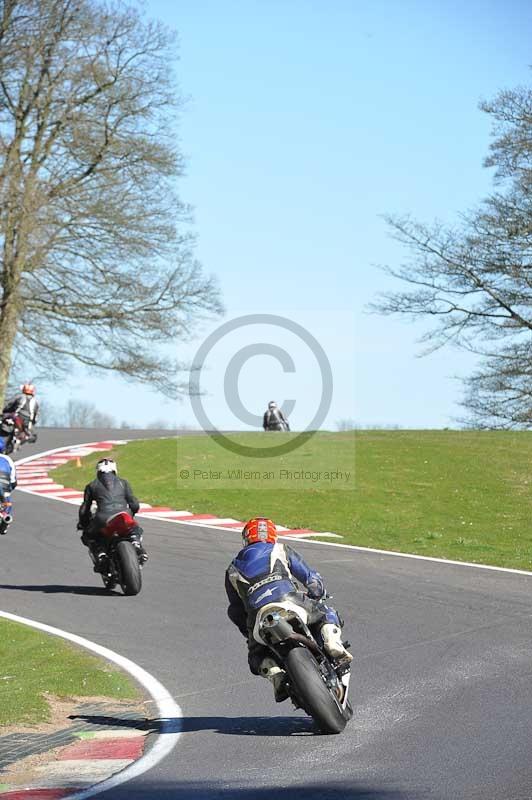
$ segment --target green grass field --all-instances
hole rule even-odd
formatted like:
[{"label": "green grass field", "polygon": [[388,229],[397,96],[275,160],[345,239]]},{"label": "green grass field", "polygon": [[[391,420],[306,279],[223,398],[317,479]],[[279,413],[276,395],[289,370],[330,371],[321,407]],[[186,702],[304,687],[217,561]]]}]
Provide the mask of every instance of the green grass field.
[{"label": "green grass field", "polygon": [[[532,432],[439,431],[362,431],[354,433],[320,433],[292,453],[272,459],[246,458],[229,453],[209,437],[197,435],[173,439],[133,442],[116,450],[120,473],[128,478],[144,502],[242,519],[257,515],[269,516],[283,525],[340,533],[345,543],[532,570],[532,503],[530,466],[532,459]],[[93,476],[97,456],[85,459],[82,468],[70,465],[54,470],[54,478],[65,485],[82,488]],[[263,448],[271,442],[270,434],[240,434],[233,437],[239,443]],[[347,480],[316,475],[335,472],[351,475]],[[307,471],[308,477],[287,477],[285,473]],[[256,474],[237,476],[239,468]]]},{"label": "green grass field", "polygon": [[54,636],[42,633],[24,625],[0,619],[0,725],[10,725],[15,723],[34,724],[48,721],[50,716],[49,707],[44,692],[62,698],[93,697],[105,697],[125,699],[138,699],[141,693],[127,675],[103,661]]}]

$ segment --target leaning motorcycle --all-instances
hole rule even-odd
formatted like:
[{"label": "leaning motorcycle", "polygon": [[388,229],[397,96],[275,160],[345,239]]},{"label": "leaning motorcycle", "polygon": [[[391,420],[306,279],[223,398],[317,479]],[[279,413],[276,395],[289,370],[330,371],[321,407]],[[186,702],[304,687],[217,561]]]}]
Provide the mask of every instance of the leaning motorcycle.
[{"label": "leaning motorcycle", "polygon": [[37,434],[29,431],[25,428],[23,419],[18,415],[11,413],[6,413],[1,416],[0,423],[0,451],[8,455],[16,451],[25,443],[33,443],[37,441]]},{"label": "leaning motorcycle", "polygon": [[306,609],[287,597],[280,601],[263,606],[257,614],[253,634],[256,641],[269,647],[278,663],[286,672],[286,689],[295,707],[303,709],[316,723],[322,733],[329,734],[341,733],[352,716],[353,711],[348,699],[351,662],[347,659],[333,659],[325,653],[322,642],[317,641],[308,625],[308,615]]},{"label": "leaning motorcycle", "polygon": [[109,518],[101,533],[106,542],[106,557],[101,574],[106,589],[111,590],[120,585],[125,595],[131,596],[139,593],[142,586],[142,568],[143,562],[141,546],[141,537],[142,531],[129,513],[122,511]]},{"label": "leaning motorcycle", "polygon": [[0,452],[5,453],[7,456],[17,450],[20,445],[17,435],[16,424],[15,425],[14,415],[3,415],[0,420]]}]

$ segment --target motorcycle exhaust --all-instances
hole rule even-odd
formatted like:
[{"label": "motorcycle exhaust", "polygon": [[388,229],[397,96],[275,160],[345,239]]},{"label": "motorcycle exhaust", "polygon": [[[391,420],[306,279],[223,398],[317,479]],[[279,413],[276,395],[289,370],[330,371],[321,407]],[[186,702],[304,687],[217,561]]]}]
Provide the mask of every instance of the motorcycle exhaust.
[{"label": "motorcycle exhaust", "polygon": [[289,622],[283,619],[278,612],[271,612],[261,621],[261,628],[272,642],[281,642],[290,637],[293,632],[293,629]]},{"label": "motorcycle exhaust", "polygon": [[13,518],[11,515],[7,514],[2,518],[6,525],[8,525],[12,522]]}]

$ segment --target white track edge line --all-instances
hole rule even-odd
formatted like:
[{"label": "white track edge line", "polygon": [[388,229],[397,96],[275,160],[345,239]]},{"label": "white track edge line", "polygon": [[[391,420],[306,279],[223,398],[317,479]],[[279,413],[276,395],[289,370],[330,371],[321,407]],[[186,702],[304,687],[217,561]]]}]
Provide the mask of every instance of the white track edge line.
[{"label": "white track edge line", "polygon": [[[307,540],[301,540],[309,543],[329,547],[333,547],[377,554],[394,557],[407,558],[426,561],[455,566],[460,566],[532,577],[532,571],[521,570],[512,568],[507,568],[469,562],[446,559],[372,548],[331,542],[313,541]],[[96,442],[76,445],[67,445],[37,454],[15,462],[15,466],[65,449],[69,447],[82,447],[98,443]],[[222,530],[226,532],[231,531],[231,529],[205,525],[196,525],[196,527],[208,530]],[[195,524],[173,520],[167,520],[173,524]],[[40,497],[46,496],[39,493],[27,492]],[[293,541],[298,537],[289,537]],[[167,521],[163,518],[158,518],[162,521]]]},{"label": "white track edge line", "polygon": [[[432,562],[454,566],[470,567],[513,574],[517,574],[532,577],[532,571],[528,571],[511,568],[506,568],[469,562],[452,560],[413,554],[378,549],[360,546],[313,540],[286,533],[280,533],[278,538],[286,538],[293,542],[298,540],[305,544],[309,544],[340,548],[368,553],[379,554],[385,556],[399,557]],[[229,533],[233,532],[239,533],[238,529],[214,526],[178,520],[169,520],[162,518],[159,520],[163,522],[168,522],[179,525],[188,525],[207,530],[217,530]],[[314,536],[319,536],[319,533],[315,533]]]},{"label": "white track edge line", "polygon": [[164,686],[148,672],[134,662],[107,648],[77,635],[43,623],[0,610],[0,617],[32,627],[75,643],[116,664],[131,675],[151,696],[156,704],[161,722],[161,730],[153,747],[139,759],[124,769],[101,782],[68,795],[68,800],[82,800],[116,787],[144,773],[156,765],[172,751],[182,732],[182,710]]}]

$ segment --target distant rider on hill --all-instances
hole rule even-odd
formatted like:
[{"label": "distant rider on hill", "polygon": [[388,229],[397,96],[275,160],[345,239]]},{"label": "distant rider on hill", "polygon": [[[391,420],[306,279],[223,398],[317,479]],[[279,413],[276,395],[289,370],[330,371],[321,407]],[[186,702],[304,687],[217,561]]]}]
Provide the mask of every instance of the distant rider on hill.
[{"label": "distant rider on hill", "polygon": [[289,431],[290,429],[288,421],[282,410],[277,405],[276,401],[270,401],[267,409],[263,417],[263,429],[266,431],[282,431],[284,430]]},{"label": "distant rider on hill", "polygon": [[[101,572],[107,555],[106,551],[105,540],[101,533],[110,517],[122,511],[130,511],[133,517],[138,512],[140,505],[137,499],[133,494],[128,481],[117,476],[117,466],[113,459],[103,458],[96,464],[96,479],[86,486],[84,492],[84,498],[79,510],[78,530],[82,530],[81,542],[91,551],[95,565],[94,572]],[[142,529],[138,526],[136,537],[142,562],[147,560],[148,556],[142,545]],[[94,502],[96,506],[96,511],[93,516],[91,509]]]},{"label": "distant rider on hill", "polygon": [[39,404],[35,396],[35,385],[28,383],[21,385],[21,393],[7,403],[3,410],[3,414],[10,413],[21,419],[24,431],[30,435],[33,425],[36,423],[39,411]]},{"label": "distant rider on hill", "polygon": [[[277,542],[277,528],[271,520],[264,518],[254,518],[247,522],[242,532],[243,547],[228,567],[225,578],[225,587],[229,601],[228,616],[246,638],[248,646],[248,663],[252,673],[267,678],[273,685],[276,702],[280,702],[286,699],[285,673],[273,658],[270,649],[256,641],[253,634],[257,612],[264,605],[288,597],[294,602],[304,607],[308,614],[310,628],[315,636],[322,641],[325,652],[333,658],[352,660],[352,657],[343,644],[340,618],[334,608],[325,604],[326,591],[321,576],[306,564],[299,554],[288,545]],[[301,591],[301,584],[306,592]]]}]

